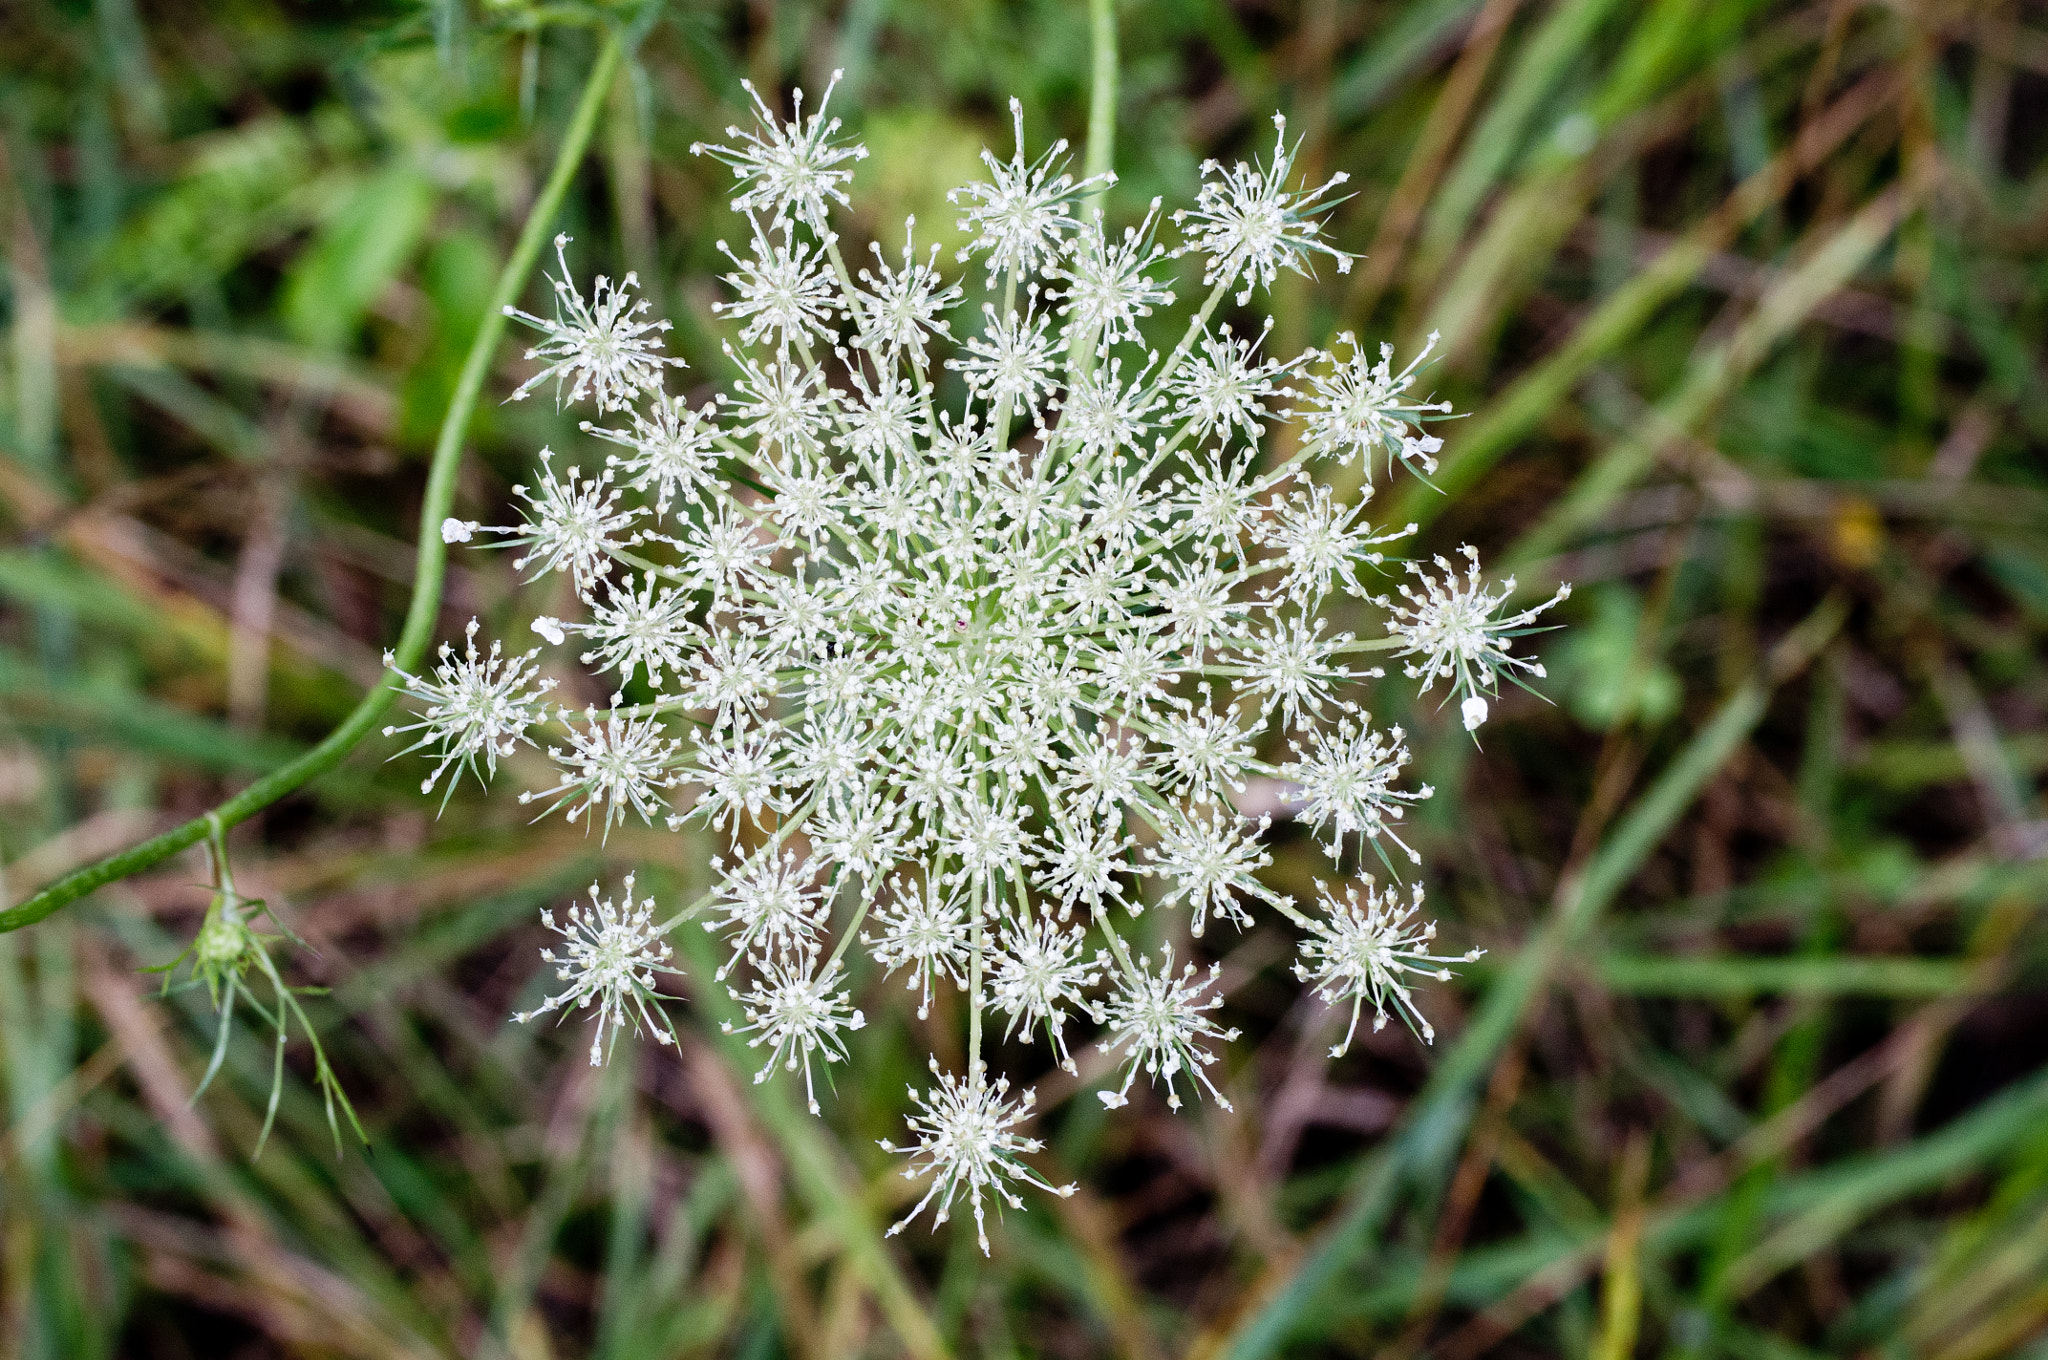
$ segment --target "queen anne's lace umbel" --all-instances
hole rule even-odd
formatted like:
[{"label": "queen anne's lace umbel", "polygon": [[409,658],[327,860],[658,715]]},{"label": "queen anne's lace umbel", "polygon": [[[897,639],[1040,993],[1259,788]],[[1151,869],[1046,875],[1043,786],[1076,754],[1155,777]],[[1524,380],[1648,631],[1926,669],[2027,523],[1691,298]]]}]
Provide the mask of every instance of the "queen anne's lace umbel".
[{"label": "queen anne's lace umbel", "polygon": [[[755,95],[758,128],[700,149],[732,168],[749,244],[729,254],[732,388],[693,406],[663,390],[671,367],[623,281],[583,298],[564,272],[538,357],[569,399],[594,401],[602,462],[545,454],[517,526],[448,522],[449,541],[494,534],[530,578],[565,573],[581,602],[578,617],[533,622],[554,664],[583,663],[609,709],[553,706],[533,658],[445,654],[433,680],[406,679],[427,708],[406,731],[442,757],[433,777],[535,745],[558,767],[528,798],[607,830],[629,819],[703,828],[722,843],[713,892],[661,921],[603,902],[572,916],[566,990],[540,1010],[596,1004],[602,1031],[651,1020],[652,974],[669,966],[663,935],[690,920],[729,951],[713,982],[730,990],[762,1070],[802,1071],[811,1108],[864,1022],[844,956],[855,941],[915,994],[920,1018],[954,990],[968,1015],[967,1070],[914,1095],[909,1156],[940,1222],[963,1197],[981,1228],[985,1194],[1014,1206],[1039,1144],[1019,1132],[1032,1100],[986,1068],[996,1034],[1037,1045],[1070,1071],[1092,1053],[1112,1107],[1144,1081],[1177,1107],[1188,1094],[1223,1100],[1218,972],[1176,956],[1171,933],[1242,929],[1270,911],[1301,934],[1301,974],[1332,1006],[1419,1022],[1406,977],[1444,971],[1427,930],[1377,889],[1302,904],[1263,882],[1267,820],[1240,811],[1276,781],[1337,861],[1416,859],[1398,832],[1406,809],[1430,790],[1403,786],[1404,734],[1375,726],[1360,704],[1373,653],[1401,653],[1424,688],[1447,679],[1474,724],[1499,675],[1541,671],[1506,648],[1539,611],[1501,616],[1507,592],[1426,571],[1385,599],[1387,533],[1309,473],[1320,461],[1427,470],[1441,443],[1422,428],[1449,412],[1383,351],[1264,356],[1266,331],[1211,323],[1227,295],[1241,304],[1318,253],[1349,267],[1321,230],[1337,184],[1297,188],[1283,124],[1268,164],[1208,167],[1194,208],[1112,231],[1079,204],[1103,184],[1067,174],[1063,143],[1031,160],[1016,105],[1013,154],[952,197],[994,297],[962,318],[963,290],[911,243],[852,274],[829,222],[861,153],[819,107],[785,124]],[[1205,296],[1170,352],[1146,348],[1140,325],[1173,304],[1179,255],[1199,255]],[[1384,607],[1388,631],[1364,639],[1329,623],[1325,607],[1341,595]],[[1124,935],[1147,906],[1168,912],[1169,935],[1139,951]],[[1267,429],[1290,418],[1302,428],[1286,457],[1261,451]]]}]

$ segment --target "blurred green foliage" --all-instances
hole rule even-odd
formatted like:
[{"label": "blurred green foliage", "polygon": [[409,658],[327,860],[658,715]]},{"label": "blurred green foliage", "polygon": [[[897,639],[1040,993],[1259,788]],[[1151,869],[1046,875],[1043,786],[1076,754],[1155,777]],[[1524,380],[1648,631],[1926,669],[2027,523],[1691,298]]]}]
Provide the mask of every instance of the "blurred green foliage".
[{"label": "blurred green foliage", "polygon": [[[877,1236],[914,1190],[879,1155],[929,1035],[884,995],[823,1124],[718,1037],[716,996],[692,992],[685,1050],[589,1070],[573,1037],[503,1023],[539,995],[537,909],[636,866],[672,895],[701,877],[704,847],[663,835],[587,840],[466,789],[438,818],[384,742],[236,836],[237,878],[309,946],[282,950],[372,1140],[336,1159],[308,1053],[291,1048],[275,1134],[256,1161],[274,1045],[245,1031],[195,1104],[216,1028],[201,994],[155,1001],[138,969],[176,958],[209,905],[204,866],[179,860],[0,943],[0,1353],[25,1360],[102,1356],[1267,1355],[2048,1356],[2048,931],[2048,721],[2048,22],[2017,1],[1123,0],[1114,218],[1191,194],[1202,159],[1260,150],[1275,107],[1307,138],[1303,171],[1353,175],[1333,230],[1365,262],[1273,298],[1286,344],[1444,334],[1438,385],[1460,408],[1439,483],[1384,508],[1423,523],[1426,552],[1473,541],[1535,588],[1575,580],[1568,630],[1544,638],[1553,704],[1515,697],[1476,747],[1445,715],[1384,700],[1438,791],[1416,827],[1448,938],[1487,947],[1485,966],[1427,996],[1437,1051],[1390,1031],[1336,1064],[1266,925],[1224,960],[1245,1045],[1227,1071],[1238,1113],[1103,1112],[1047,1082],[1047,1168],[1084,1191],[1007,1218],[986,1264],[962,1232]],[[0,852],[8,899],[212,801],[325,733],[373,677],[405,603],[425,458],[489,290],[608,24],[635,45],[564,215],[579,270],[637,271],[698,377],[714,382],[726,174],[686,148],[745,115],[739,84],[824,86],[866,142],[849,242],[954,241],[944,192],[1007,142],[1005,100],[1022,98],[1037,141],[1084,138],[1091,52],[1085,0],[748,0],[748,4],[18,0],[0,10],[0,513]],[[464,512],[495,519],[536,448],[579,438],[546,404],[484,408],[462,476]],[[443,635],[478,613],[501,634],[560,603],[519,597],[501,557],[470,553],[451,572]],[[1298,887],[1310,867],[1283,839],[1275,884]],[[501,397],[526,370],[508,346],[490,388]]]}]

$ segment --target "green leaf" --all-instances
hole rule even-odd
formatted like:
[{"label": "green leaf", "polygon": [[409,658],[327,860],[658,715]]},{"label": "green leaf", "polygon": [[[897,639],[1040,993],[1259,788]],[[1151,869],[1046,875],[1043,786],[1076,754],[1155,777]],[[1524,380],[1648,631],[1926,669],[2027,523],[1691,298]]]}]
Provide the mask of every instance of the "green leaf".
[{"label": "green leaf", "polygon": [[284,323],[292,336],[313,349],[332,351],[346,347],[369,310],[412,257],[436,202],[433,186],[409,166],[391,166],[363,183],[320,230],[309,248],[295,261],[286,283],[282,305]]}]

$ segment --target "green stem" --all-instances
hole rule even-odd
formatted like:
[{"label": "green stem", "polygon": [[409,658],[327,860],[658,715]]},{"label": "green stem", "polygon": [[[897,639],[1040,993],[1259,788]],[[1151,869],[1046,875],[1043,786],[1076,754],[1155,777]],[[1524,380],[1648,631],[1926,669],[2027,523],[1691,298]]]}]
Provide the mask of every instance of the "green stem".
[{"label": "green stem", "polygon": [[[1115,116],[1118,99],[1118,40],[1114,0],[1090,0],[1092,63],[1092,81],[1087,144],[1084,159],[1084,176],[1090,178],[1106,175],[1114,169]],[[1099,208],[1107,192],[1105,183],[1094,190],[1087,201],[1090,208]]]},{"label": "green stem", "polygon": [[[1083,168],[1084,178],[1098,181],[1084,201],[1084,215],[1100,218],[1104,210],[1110,178],[1114,169],[1116,110],[1118,99],[1118,54],[1115,0],[1089,0],[1091,31],[1092,64],[1089,121]],[[1083,377],[1093,375],[1096,335],[1077,333],[1069,346],[1068,365],[1071,374]],[[1104,225],[1105,244],[1109,239]]]},{"label": "green stem", "polygon": [[[1008,446],[1008,436],[1013,400],[1006,395],[999,403],[992,414],[991,426],[992,432],[991,451],[999,456]],[[1013,266],[1007,273],[1004,299],[1003,316],[1006,326],[1015,318],[1015,299],[1018,283],[1018,270]]]},{"label": "green stem", "polygon": [[982,1085],[983,1064],[981,1055],[984,1005],[984,949],[983,920],[984,904],[983,877],[977,873],[970,886],[970,1031],[968,1047],[969,1078],[977,1089]]},{"label": "green stem", "polygon": [[[609,34],[590,73],[547,182],[531,208],[472,343],[435,446],[421,512],[414,590],[391,664],[398,670],[416,671],[427,650],[439,612],[447,552],[439,528],[452,507],[462,443],[507,322],[503,310],[518,300],[585,150],[623,56],[621,39]],[[151,867],[207,837],[210,831],[235,825],[337,766],[375,726],[397,695],[395,672],[388,670],[344,721],[318,745],[198,818],[63,877],[20,904],[0,913],[0,934],[30,925],[101,887]]]}]

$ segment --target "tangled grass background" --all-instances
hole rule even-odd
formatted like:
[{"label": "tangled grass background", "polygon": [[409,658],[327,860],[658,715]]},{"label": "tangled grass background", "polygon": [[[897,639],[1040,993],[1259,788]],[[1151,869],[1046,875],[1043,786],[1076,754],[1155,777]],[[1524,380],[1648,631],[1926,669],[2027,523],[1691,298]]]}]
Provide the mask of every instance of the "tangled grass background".
[{"label": "tangled grass background", "polygon": [[[0,841],[8,902],[211,805],[325,737],[378,678],[408,598],[429,453],[510,245],[543,188],[608,34],[624,48],[558,212],[592,273],[636,272],[700,401],[723,368],[730,173],[688,149],[747,116],[735,86],[825,88],[863,144],[847,238],[960,246],[943,193],[1009,147],[1008,95],[1085,154],[1101,64],[1116,78],[1113,229],[1194,195],[1202,161],[1261,157],[1284,110],[1307,185],[1347,173],[1326,239],[1361,258],[1349,274],[1272,280],[1270,354],[1440,336],[1430,388],[1457,408],[1431,481],[1382,487],[1375,522],[1419,524],[1418,555],[1474,544],[1534,602],[1571,579],[1560,632],[1529,640],[1555,705],[1510,691],[1474,739],[1398,674],[1364,706],[1405,731],[1431,798],[1402,822],[1447,931],[1488,954],[1427,997],[1434,1048],[1392,1026],[1328,1057],[1344,1021],[1295,981],[1284,922],[1205,942],[1238,1044],[1208,1073],[1231,1103],[1172,1114],[1140,1082],[1113,1116],[1058,1070],[1041,1080],[1033,1174],[1077,1191],[971,1229],[880,1236],[921,1194],[888,1155],[930,1054],[965,1072],[940,987],[927,1024],[878,968],[851,977],[868,1016],[819,1123],[785,1083],[757,1085],[704,933],[678,931],[680,1057],[643,1044],[592,1070],[577,1030],[502,1023],[544,996],[539,915],[601,885],[680,902],[707,891],[713,838],[565,826],[470,786],[423,796],[403,739],[372,735],[347,763],[224,837],[241,916],[223,925],[216,869],[196,849],[0,938],[0,1351],[12,1356],[467,1355],[2023,1355],[2048,1332],[2048,1004],[2042,1003],[2048,488],[2044,487],[2048,26],[2028,7],[1499,0],[1219,3],[283,6],[21,2],[0,13],[0,244],[7,261],[0,451]],[[536,448],[585,439],[550,402],[501,403],[537,366],[497,345],[455,488],[464,514],[510,524]],[[520,597],[509,554],[456,556],[433,635],[576,610]],[[204,985],[157,1000],[153,975],[190,945],[200,972],[261,947],[288,993],[245,971],[254,1006],[225,1038]],[[1310,827],[1281,819],[1261,882],[1306,901],[1325,856]],[[322,1088],[346,1093],[365,1146]],[[515,301],[551,310],[537,275]]]}]

